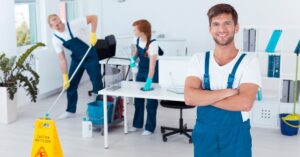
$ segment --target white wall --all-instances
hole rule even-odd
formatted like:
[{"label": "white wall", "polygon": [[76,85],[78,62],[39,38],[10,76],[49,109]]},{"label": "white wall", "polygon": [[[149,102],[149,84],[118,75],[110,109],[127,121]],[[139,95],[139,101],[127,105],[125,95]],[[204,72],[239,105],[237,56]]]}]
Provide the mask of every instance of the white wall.
[{"label": "white wall", "polygon": [[[188,0],[183,1],[165,0],[127,0],[123,3],[119,3],[118,0],[101,0],[97,1],[93,0],[93,2],[89,4],[95,7],[89,11],[94,11],[98,13],[103,12],[100,27],[102,26],[103,33],[102,35],[113,33],[119,36],[130,35],[132,34],[132,30],[131,26],[132,22],[140,18],[146,18],[152,23],[153,29],[160,33],[166,34],[166,37],[175,38],[186,38],[187,40],[188,51],[190,55],[193,53],[203,51],[210,49],[214,46],[208,30],[208,20],[206,14],[210,7],[217,3],[224,2],[228,3],[234,6],[238,12],[240,25],[255,26],[262,27],[287,27],[300,28],[299,11],[300,1],[296,0],[283,1],[281,0],[266,0],[262,1],[258,0],[242,0],[244,1],[230,0],[225,1],[217,0],[210,1]],[[103,4],[102,10],[94,9],[101,5],[102,2]]]},{"label": "white wall", "polygon": [[[78,0],[78,15],[81,17],[91,14],[95,14],[99,16],[98,30],[97,34],[99,38],[109,34],[114,34],[117,36],[123,36],[132,35],[132,29],[131,25],[133,21],[142,18],[146,18],[152,23],[153,27],[157,34],[164,33],[167,38],[183,38],[187,39],[187,43],[189,55],[198,52],[207,50],[212,48],[214,43],[208,31],[208,20],[206,14],[207,10],[214,4],[222,2],[230,3],[235,7],[239,14],[239,20],[241,25],[278,28],[282,27],[289,28],[300,28],[299,11],[300,1],[296,0],[290,0],[286,1],[278,0],[266,0],[262,1],[256,0],[245,0],[241,1],[233,0],[222,1],[218,0],[209,1],[189,0],[182,1],[178,0],[127,0],[121,4],[117,0]],[[60,72],[56,55],[53,50],[51,40],[52,33],[47,24],[47,16],[51,13],[58,13],[59,0],[37,0],[38,8],[39,40],[47,44],[46,48],[36,51],[35,55],[38,60],[39,67],[38,71],[41,76],[41,81],[39,86],[41,94],[53,91],[59,88],[62,82]],[[0,6],[1,13],[0,18],[1,29],[0,30],[1,37],[0,41],[0,52],[5,52],[10,55],[13,55],[25,51],[16,47],[16,38],[14,18],[14,0],[4,0]],[[298,34],[295,33],[296,39]]]},{"label": "white wall", "polygon": [[5,53],[8,55],[15,55],[17,54],[16,49],[16,44],[17,46],[16,39],[16,32],[14,19],[14,0],[4,0],[6,1],[2,1],[0,7],[1,12],[0,17],[0,23],[1,27],[0,32],[1,36],[0,41],[1,39],[0,46],[0,53],[4,52]]}]

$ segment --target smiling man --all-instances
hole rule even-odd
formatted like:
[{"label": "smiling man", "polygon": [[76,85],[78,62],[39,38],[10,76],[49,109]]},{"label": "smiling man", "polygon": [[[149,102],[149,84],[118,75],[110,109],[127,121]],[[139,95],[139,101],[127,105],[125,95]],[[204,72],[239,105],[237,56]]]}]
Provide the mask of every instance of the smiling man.
[{"label": "smiling man", "polygon": [[197,118],[192,137],[194,145],[194,157],[252,157],[252,144],[251,139],[249,113],[255,100],[257,90],[261,85],[261,81],[258,61],[254,55],[247,55],[241,52],[235,47],[234,40],[235,34],[239,31],[238,16],[236,11],[231,5],[225,4],[218,4],[209,9],[207,14],[209,19],[209,30],[215,42],[215,46],[214,50],[203,53],[195,54],[191,60],[189,67],[185,84],[185,104],[190,105],[197,106]]}]

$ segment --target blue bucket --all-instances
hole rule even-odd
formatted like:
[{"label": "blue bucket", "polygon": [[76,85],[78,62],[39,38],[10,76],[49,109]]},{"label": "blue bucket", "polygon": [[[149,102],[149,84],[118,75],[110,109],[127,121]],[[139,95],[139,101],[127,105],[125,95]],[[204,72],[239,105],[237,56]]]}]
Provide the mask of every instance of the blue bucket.
[{"label": "blue bucket", "polygon": [[[103,105],[103,101],[93,101],[95,102],[88,103],[87,114],[88,119],[92,122],[93,125],[98,126],[103,126],[104,124],[104,118]],[[113,103],[111,102],[107,102],[108,114],[108,123],[111,123],[112,119],[113,107]]]},{"label": "blue bucket", "polygon": [[[280,118],[281,132],[282,135],[293,136],[298,134],[298,132],[299,128],[295,128],[288,125],[281,119],[289,114],[285,113],[283,113],[279,115]],[[285,121],[292,125],[299,126],[299,121]]]}]

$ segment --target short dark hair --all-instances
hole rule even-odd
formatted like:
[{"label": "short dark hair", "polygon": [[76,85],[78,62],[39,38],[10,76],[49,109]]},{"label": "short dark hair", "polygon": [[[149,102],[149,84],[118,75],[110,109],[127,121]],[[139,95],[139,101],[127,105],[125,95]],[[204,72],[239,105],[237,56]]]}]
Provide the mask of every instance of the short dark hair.
[{"label": "short dark hair", "polygon": [[236,11],[233,6],[232,6],[228,4],[220,3],[222,4],[219,4],[215,5],[208,10],[207,15],[209,19],[209,25],[211,25],[212,18],[217,16],[221,14],[231,14],[235,25],[238,23],[238,15]]}]

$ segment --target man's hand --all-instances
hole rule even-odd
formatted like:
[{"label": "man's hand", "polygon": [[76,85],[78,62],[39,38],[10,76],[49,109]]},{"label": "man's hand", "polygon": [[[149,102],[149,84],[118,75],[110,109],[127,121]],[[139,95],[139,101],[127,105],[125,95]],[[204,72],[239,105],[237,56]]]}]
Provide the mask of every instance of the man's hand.
[{"label": "man's hand", "polygon": [[70,84],[68,74],[63,74],[63,89],[66,90],[69,88]]},{"label": "man's hand", "polygon": [[95,45],[97,41],[96,34],[95,32],[91,32],[90,35],[90,43],[92,46],[96,46]]}]

